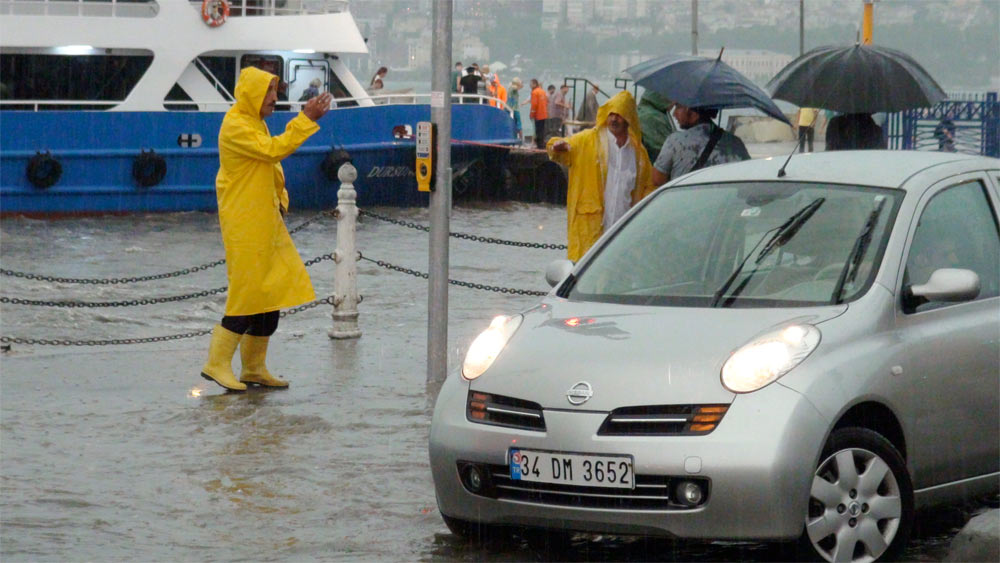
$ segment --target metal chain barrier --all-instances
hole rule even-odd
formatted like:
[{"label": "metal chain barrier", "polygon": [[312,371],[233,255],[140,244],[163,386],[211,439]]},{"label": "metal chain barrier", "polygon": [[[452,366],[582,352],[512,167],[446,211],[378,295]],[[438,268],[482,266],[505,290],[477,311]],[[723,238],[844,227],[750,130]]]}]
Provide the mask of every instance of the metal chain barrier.
[{"label": "metal chain barrier", "polygon": [[8,276],[41,281],[75,284],[111,285],[120,284],[125,284],[170,278],[182,276],[216,267],[225,263],[225,258],[213,262],[172,272],[137,277],[100,279],[96,278],[68,278],[21,272],[5,269],[0,269],[0,274]]},{"label": "metal chain barrier", "polygon": [[[514,288],[510,288],[467,282],[449,279],[448,283],[452,285],[513,295],[543,296],[547,295],[547,292]],[[426,273],[396,265],[380,260],[375,260],[364,256],[359,253],[359,258],[377,264],[378,266],[424,279],[428,279],[429,275]]]},{"label": "metal chain barrier", "polygon": [[[56,346],[100,346],[138,344],[147,343],[171,341],[207,335],[211,333],[213,329],[203,329],[198,331],[169,335],[141,338],[133,338],[98,340],[39,339],[0,336],[0,343],[7,344],[43,345]],[[283,311],[278,316],[283,317],[293,315],[306,310],[314,308],[324,303],[334,305],[333,295],[296,307]]]},{"label": "metal chain barrier", "polygon": [[[485,237],[457,232],[451,232],[450,236],[455,238],[485,243],[506,245],[510,246],[526,248],[553,249],[557,250],[562,249],[567,249],[566,245],[551,243],[537,243],[505,240],[491,237]],[[359,215],[371,217],[386,222],[426,232],[429,232],[429,227],[415,223],[400,220],[361,209],[358,209]]]},{"label": "metal chain barrier", "polygon": [[[17,271],[6,269],[0,269],[0,275],[19,278],[51,282],[74,284],[109,285],[126,284],[164,279],[183,276],[213,268],[225,264],[226,260],[223,258],[212,262],[171,272],[144,276],[113,278],[72,278],[52,276]],[[333,211],[324,211],[305,221],[289,231],[290,235],[296,233],[325,216],[333,216]]]},{"label": "metal chain barrier", "polygon": [[[138,306],[174,302],[203,297],[223,293],[227,290],[227,286],[188,294],[155,298],[147,298],[118,301],[100,302],[72,301],[55,301],[14,298],[0,296],[0,303],[19,305],[54,307],[83,308],[121,307]],[[307,267],[323,261],[334,259],[333,253],[328,253],[309,260],[303,263]]]}]

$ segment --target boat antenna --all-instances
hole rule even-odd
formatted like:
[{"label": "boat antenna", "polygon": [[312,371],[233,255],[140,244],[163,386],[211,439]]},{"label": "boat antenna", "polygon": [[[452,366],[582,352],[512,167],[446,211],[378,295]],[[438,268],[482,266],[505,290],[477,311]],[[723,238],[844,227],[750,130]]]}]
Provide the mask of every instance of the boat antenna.
[{"label": "boat antenna", "polygon": [[721,58],[725,48],[724,45],[722,48],[721,46],[720,52],[717,58],[717,61],[721,61]]}]

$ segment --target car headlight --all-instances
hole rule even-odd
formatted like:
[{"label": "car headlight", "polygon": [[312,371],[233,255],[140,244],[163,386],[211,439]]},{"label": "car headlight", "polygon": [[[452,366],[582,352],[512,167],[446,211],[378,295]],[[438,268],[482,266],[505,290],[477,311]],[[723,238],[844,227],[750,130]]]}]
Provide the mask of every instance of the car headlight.
[{"label": "car headlight", "polygon": [[489,368],[503,349],[510,338],[522,322],[523,315],[516,315],[512,316],[498,316],[494,318],[488,328],[477,336],[470,346],[463,363],[462,376],[468,380],[472,380],[478,377]]},{"label": "car headlight", "polygon": [[755,391],[775,381],[796,366],[814,350],[820,341],[820,331],[812,325],[796,324],[766,334],[743,346],[732,354],[722,368],[721,376],[723,385],[729,390],[736,393],[746,393]]}]

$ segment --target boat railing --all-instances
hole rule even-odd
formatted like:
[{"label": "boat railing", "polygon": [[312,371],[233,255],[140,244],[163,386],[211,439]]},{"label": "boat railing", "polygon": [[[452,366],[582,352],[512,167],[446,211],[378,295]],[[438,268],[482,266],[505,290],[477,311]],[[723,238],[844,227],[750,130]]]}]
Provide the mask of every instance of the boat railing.
[{"label": "boat railing", "polygon": [[[309,15],[348,12],[348,0],[229,0],[230,16],[271,16],[294,15]],[[202,2],[192,0],[189,2],[200,10]]]},{"label": "boat railing", "polygon": [[[344,109],[361,104],[388,105],[405,105],[430,104],[432,100],[432,93],[414,93],[410,92],[358,97],[340,97],[333,100],[332,109]],[[41,111],[42,106],[48,109],[65,106],[69,109],[79,109],[83,107],[101,109],[110,109],[123,101],[73,100],[18,100],[6,99],[0,101],[0,109],[13,109],[31,111]],[[454,92],[451,96],[452,104],[476,104],[491,105],[506,112],[513,117],[513,109],[497,98],[484,95],[460,94]],[[184,101],[163,101],[164,106],[184,109],[195,106],[208,109],[210,111],[226,111],[234,102],[217,100],[207,101],[182,100]],[[300,109],[305,103],[281,101],[278,105],[286,105],[295,110]],[[354,102],[349,106],[345,105],[349,102]]]},{"label": "boat railing", "polygon": [[[159,4],[154,0],[0,0],[0,14],[9,15],[78,16],[111,17],[155,17],[159,12]],[[348,0],[229,0],[230,17],[253,16],[308,15],[348,12]],[[202,1],[189,0],[190,4],[200,11]]]},{"label": "boat railing", "polygon": [[0,0],[0,14],[9,15],[75,16],[114,17],[155,17],[160,10],[157,1],[114,0]]},{"label": "boat railing", "polygon": [[122,103],[124,101],[88,100],[15,100],[5,99],[0,101],[0,109],[9,109],[31,111],[41,111],[42,106],[51,109],[47,106],[54,106],[58,108],[64,106],[68,109],[92,108],[97,109],[109,109]]}]

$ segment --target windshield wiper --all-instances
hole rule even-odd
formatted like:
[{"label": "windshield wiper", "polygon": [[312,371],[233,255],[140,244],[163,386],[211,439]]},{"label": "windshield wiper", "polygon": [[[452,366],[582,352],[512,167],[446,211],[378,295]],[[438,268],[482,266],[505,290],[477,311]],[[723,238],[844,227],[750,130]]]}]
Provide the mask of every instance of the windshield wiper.
[{"label": "windshield wiper", "polygon": [[783,224],[766,232],[754,247],[714,294],[711,307],[716,307],[726,292],[734,282],[742,271],[748,259],[769,233],[775,232],[766,242],[755,260],[755,268],[731,294],[731,298],[738,296],[746,286],[753,274],[758,270],[763,259],[776,248],[787,243],[813,215],[825,201],[825,197],[819,197],[811,202],[788,218]]},{"label": "windshield wiper", "polygon": [[842,292],[846,284],[855,280],[862,260],[870,244],[874,228],[877,223],[886,200],[885,196],[875,196],[875,207],[869,215],[860,234],[855,241],[850,254],[839,276],[832,295],[832,300],[835,305],[843,302]]}]

